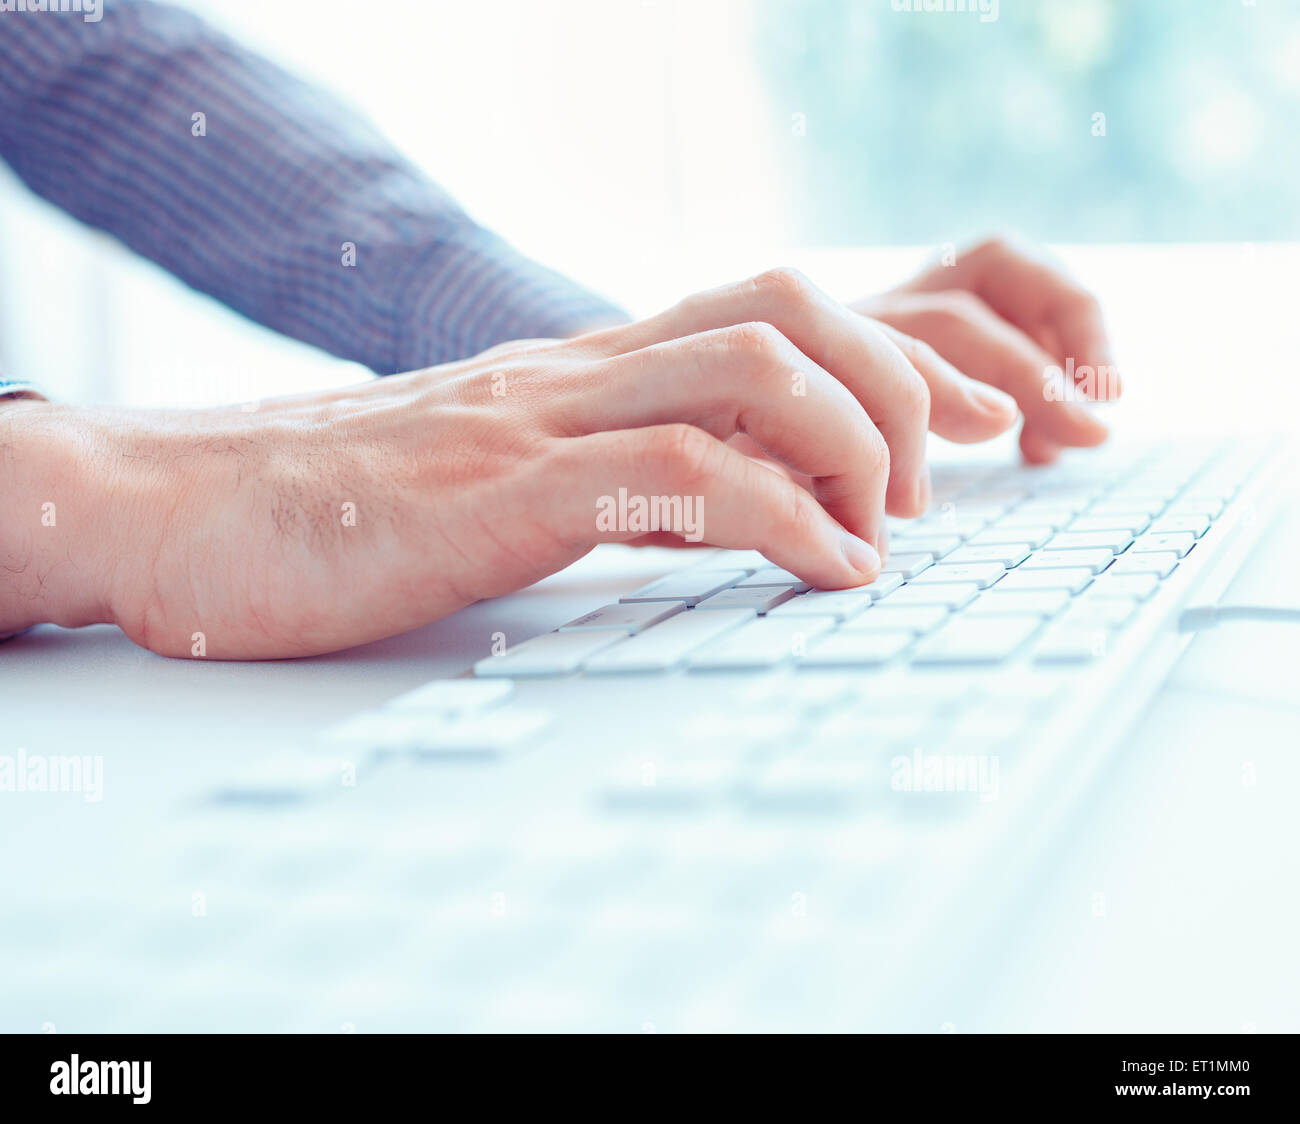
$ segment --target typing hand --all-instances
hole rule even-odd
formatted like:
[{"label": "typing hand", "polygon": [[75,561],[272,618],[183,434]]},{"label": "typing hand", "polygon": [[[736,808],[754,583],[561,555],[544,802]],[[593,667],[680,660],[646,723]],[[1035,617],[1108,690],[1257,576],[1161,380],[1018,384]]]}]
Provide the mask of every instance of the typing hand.
[{"label": "typing hand", "polygon": [[[114,621],[137,643],[167,655],[263,659],[325,652],[399,633],[556,572],[602,541],[632,541],[647,529],[635,516],[637,497],[665,497],[669,530],[721,546],[757,549],[810,582],[829,589],[863,584],[878,574],[885,513],[917,515],[929,497],[923,445],[928,427],[958,440],[980,440],[1010,427],[1016,414],[1011,400],[960,374],[930,350],[833,302],[792,271],[777,271],[686,300],[654,318],[565,340],[520,341],[459,362],[334,391],[263,403],[258,410],[107,411],[14,401],[0,415],[0,445],[11,449],[0,484],[7,503],[0,529],[0,630],[44,620],[68,624]],[[724,443],[745,433],[771,458],[812,479],[809,491]],[[57,508],[57,523],[42,526],[42,504]]]},{"label": "typing hand", "polygon": [[[1063,446],[1093,446],[1105,440],[1106,428],[1079,399],[1109,400],[1119,396],[1120,384],[1097,300],[1049,262],[998,238],[958,254],[953,265],[936,265],[900,287],[852,305],[858,311],[925,342],[965,374],[1005,390],[1016,398],[1026,420],[1019,440],[1025,459],[1034,464],[1053,461]],[[1073,379],[1070,385],[1048,373],[1054,369]]]}]

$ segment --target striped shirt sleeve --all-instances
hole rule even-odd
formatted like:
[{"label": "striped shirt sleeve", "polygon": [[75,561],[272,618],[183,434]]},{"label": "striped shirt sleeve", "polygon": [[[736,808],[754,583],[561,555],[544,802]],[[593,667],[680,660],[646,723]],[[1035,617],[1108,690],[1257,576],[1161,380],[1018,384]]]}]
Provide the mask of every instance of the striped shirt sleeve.
[{"label": "striped shirt sleeve", "polygon": [[10,396],[20,394],[37,394],[35,386],[25,381],[7,378],[0,374],[0,397]]},{"label": "striped shirt sleeve", "polygon": [[401,157],[360,114],[245,49],[187,12],[143,0],[107,3],[98,22],[68,12],[0,13],[0,72],[5,73],[6,106],[0,117],[0,154],[34,191],[257,322],[385,374],[460,359],[508,339],[557,336],[626,318],[620,309],[524,256],[470,219],[441,188]]}]

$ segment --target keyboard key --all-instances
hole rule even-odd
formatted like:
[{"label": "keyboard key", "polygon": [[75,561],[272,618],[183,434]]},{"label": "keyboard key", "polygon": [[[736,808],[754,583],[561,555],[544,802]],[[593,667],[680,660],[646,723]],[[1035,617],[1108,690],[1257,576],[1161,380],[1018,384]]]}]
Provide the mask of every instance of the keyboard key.
[{"label": "keyboard key", "polygon": [[789,710],[776,713],[737,712],[732,708],[725,710],[704,710],[691,715],[677,726],[677,734],[687,742],[700,743],[711,746],[727,743],[741,743],[750,747],[789,740],[795,735],[801,720],[799,715]]},{"label": "keyboard key", "polygon": [[847,807],[862,799],[872,778],[873,770],[881,767],[865,755],[856,759],[844,756],[822,759],[805,754],[787,754],[764,763],[753,778],[744,785],[743,798],[746,804],[755,809],[780,809],[805,812],[824,812]]},{"label": "keyboard key", "polygon": [[480,711],[460,714],[418,710],[408,711],[384,710],[361,714],[327,731],[324,737],[328,742],[373,749],[431,754],[439,752],[469,753],[498,751],[534,737],[550,724],[551,717],[544,712],[508,707],[499,707]]},{"label": "keyboard key", "polygon": [[421,758],[460,757],[482,754],[492,755],[536,740],[552,721],[552,716],[544,712],[519,708],[502,708],[475,714],[435,718],[431,716],[414,731],[409,750]]},{"label": "keyboard key", "polygon": [[795,586],[759,586],[753,587],[737,586],[720,592],[699,602],[695,611],[711,611],[731,609],[751,609],[757,613],[764,614],[773,608],[795,597],[799,591]]},{"label": "keyboard key", "polygon": [[686,661],[690,668],[700,670],[742,669],[774,666],[802,654],[817,637],[835,626],[835,618],[829,616],[813,618],[797,617],[767,618],[745,624],[692,653]]},{"label": "keyboard key", "polygon": [[1092,517],[1119,515],[1135,515],[1150,519],[1155,517],[1165,506],[1164,499],[1140,498],[1135,497],[1124,500],[1099,501],[1087,509],[1087,514]]},{"label": "keyboard key", "polygon": [[856,677],[848,675],[812,674],[791,671],[756,677],[739,692],[738,697],[748,707],[763,709],[778,709],[784,713],[801,712],[815,713],[851,699],[857,694],[859,683]]},{"label": "keyboard key", "polygon": [[692,567],[696,572],[711,571],[715,572],[741,570],[752,573],[758,570],[773,567],[773,563],[757,550],[719,550]]},{"label": "keyboard key", "polygon": [[1076,517],[1076,511],[1068,508],[1037,508],[1029,511],[1015,510],[998,520],[997,529],[1000,533],[1021,532],[1023,528],[1046,529],[1049,533],[1062,529]]},{"label": "keyboard key", "polygon": [[342,745],[358,749],[403,751],[413,746],[420,723],[421,714],[386,709],[359,714],[329,728],[320,735],[322,741],[332,745]]},{"label": "keyboard key", "polygon": [[944,561],[948,564],[961,564],[998,563],[1004,567],[1012,567],[1018,565],[1028,557],[1031,549],[1030,544],[1022,543],[991,545],[967,545],[953,551]]},{"label": "keyboard key", "polygon": [[1101,598],[1114,596],[1135,598],[1142,601],[1150,596],[1158,586],[1159,578],[1152,574],[1145,573],[1133,574],[1117,574],[1109,571],[1097,580],[1089,591],[1089,595]]},{"label": "keyboard key", "polygon": [[924,705],[909,705],[907,709],[883,712],[872,701],[838,711],[826,717],[816,728],[810,741],[814,752],[837,757],[864,756],[881,748],[915,744],[934,723],[934,710],[951,708],[930,708]]},{"label": "keyboard key", "polygon": [[1226,506],[1221,499],[1206,496],[1198,498],[1185,498],[1174,501],[1164,512],[1165,517],[1194,516],[1212,520],[1218,517]]},{"label": "keyboard key", "polygon": [[[973,489],[951,500],[951,511],[954,516],[970,518],[979,517],[989,522],[994,521],[1018,503],[1019,499],[999,498],[990,491],[982,489]],[[944,511],[940,509],[932,514],[939,518],[943,517]],[[1023,495],[1020,499],[1029,498]]]},{"label": "keyboard key", "polygon": [[1149,534],[1138,537],[1133,543],[1130,553],[1141,553],[1167,551],[1177,554],[1181,559],[1195,546],[1196,536],[1190,532],[1179,533]]},{"label": "keyboard key", "polygon": [[1094,578],[1091,569],[1079,568],[1028,569],[1022,565],[1006,575],[997,587],[1000,592],[1023,591],[1037,591],[1055,589],[1076,593],[1085,588]]},{"label": "keyboard key", "polygon": [[1190,533],[1198,538],[1204,534],[1208,529],[1210,522],[1207,517],[1195,515],[1181,515],[1160,518],[1151,525],[1150,530],[1151,534],[1180,533]]},{"label": "keyboard key", "polygon": [[1046,544],[1048,550],[1092,550],[1105,549],[1115,553],[1121,553],[1133,541],[1133,537],[1128,531],[1113,531],[1081,532],[1061,532],[1052,537]]},{"label": "keyboard key", "polygon": [[887,663],[913,643],[914,634],[909,631],[889,631],[843,630],[813,644],[799,662],[809,666],[872,666]]},{"label": "keyboard key", "polygon": [[1037,617],[1011,616],[990,616],[973,619],[960,618],[952,621],[922,643],[912,658],[913,663],[924,665],[971,664],[1002,662],[1016,652],[1042,624]]},{"label": "keyboard key", "polygon": [[923,552],[901,552],[892,555],[887,559],[882,567],[882,574],[897,574],[906,579],[910,579],[931,566],[935,560],[931,554]]},{"label": "keyboard key", "polygon": [[903,579],[899,574],[881,574],[873,583],[844,590],[812,590],[771,610],[773,615],[789,616],[831,615],[844,619],[855,615],[867,607],[871,601],[876,600],[897,589],[902,585]]},{"label": "keyboard key", "polygon": [[389,701],[386,705],[388,709],[399,711],[432,711],[448,714],[466,713],[505,703],[514,693],[514,684],[508,680],[481,680],[473,678],[433,681]]},{"label": "keyboard key", "polygon": [[768,566],[756,571],[737,584],[739,588],[770,586],[788,586],[797,587],[797,592],[805,592],[812,587],[789,571],[775,566]]},{"label": "keyboard key", "polygon": [[918,530],[933,534],[955,536],[964,539],[978,532],[986,526],[990,520],[984,516],[950,511],[926,515],[914,521],[912,526]]},{"label": "keyboard key", "polygon": [[1064,590],[1020,591],[1004,591],[1000,585],[984,593],[964,612],[968,616],[1025,614],[1041,617],[1050,617],[1061,611],[1070,601],[1070,594]]},{"label": "keyboard key", "polygon": [[962,608],[977,596],[981,587],[973,583],[955,583],[913,584],[909,583],[882,599],[876,609],[882,611],[921,605],[939,605],[954,609]]},{"label": "keyboard key", "polygon": [[1078,567],[1086,568],[1093,573],[1098,573],[1112,564],[1116,557],[1110,549],[1098,549],[1090,550],[1076,549],[1074,550],[1044,550],[1033,555],[1022,565],[1021,570],[1036,570]]},{"label": "keyboard key", "polygon": [[898,589],[903,583],[904,578],[902,574],[882,571],[874,581],[864,586],[855,587],[853,591],[868,594],[873,600],[877,600]]},{"label": "keyboard key", "polygon": [[929,553],[937,560],[949,554],[961,545],[963,539],[954,535],[946,535],[899,533],[891,535],[890,541],[891,549],[907,553]]},{"label": "keyboard key", "polygon": [[1032,549],[1044,545],[1056,533],[1055,528],[1049,525],[1018,524],[1014,526],[1005,526],[1000,524],[987,528],[967,541],[969,546],[977,546],[1009,544],[1023,544]]},{"label": "keyboard key", "polygon": [[683,663],[690,652],[740,626],[757,618],[752,610],[718,610],[702,613],[697,610],[691,610],[674,616],[654,627],[613,647],[600,652],[588,659],[582,667],[585,674],[610,674],[664,671]]},{"label": "keyboard key", "polygon": [[562,631],[616,630],[631,634],[637,633],[685,609],[685,603],[679,601],[640,602],[614,603],[592,611],[562,626]]},{"label": "keyboard key", "polygon": [[1131,535],[1136,535],[1146,529],[1150,521],[1146,516],[1117,514],[1096,516],[1085,515],[1077,518],[1069,524],[1068,530],[1072,532],[1126,531]]},{"label": "keyboard key", "polygon": [[950,614],[945,606],[931,605],[872,612],[857,616],[843,624],[843,630],[892,631],[909,631],[915,634],[921,634],[929,631],[945,620]]},{"label": "keyboard key", "polygon": [[1179,555],[1173,552],[1159,552],[1135,553],[1131,551],[1117,558],[1111,570],[1116,574],[1155,574],[1162,578],[1167,577],[1178,565]]},{"label": "keyboard key", "polygon": [[1007,571],[1000,563],[983,563],[963,565],[940,563],[925,570],[915,577],[910,584],[926,584],[971,583],[982,589],[995,584]]},{"label": "keyboard key", "polygon": [[847,620],[865,611],[872,603],[872,596],[856,589],[838,591],[813,591],[793,598],[777,606],[769,612],[774,617],[807,616],[833,616],[838,620]]},{"label": "keyboard key", "polygon": [[631,602],[677,600],[692,605],[724,589],[731,587],[749,575],[746,570],[718,571],[685,570],[670,574],[626,596],[620,598],[620,602]]},{"label": "keyboard key", "polygon": [[1032,499],[1019,505],[998,522],[1005,527],[1011,521],[1033,521],[1033,517],[1042,516],[1044,522],[1056,522],[1062,518],[1067,518],[1078,513],[1088,506],[1090,494],[1070,496],[1060,493]]},{"label": "keyboard key", "polygon": [[1157,503],[1162,506],[1178,493],[1182,486],[1182,479],[1133,477],[1124,481],[1121,487],[1107,497],[1107,502],[1112,506],[1117,507],[1125,505],[1132,507],[1141,506],[1145,503]]},{"label": "keyboard key", "polygon": [[1137,611],[1139,604],[1138,599],[1126,597],[1096,597],[1085,594],[1070,605],[1059,619],[1061,623],[1071,626],[1117,628],[1125,624]]},{"label": "keyboard key", "polygon": [[1090,627],[1075,625],[1068,625],[1062,628],[1054,627],[1048,629],[1035,645],[1034,658],[1036,662],[1047,664],[1064,664],[1088,662],[1104,657],[1109,647],[1109,631],[1102,627]]},{"label": "keyboard key", "polygon": [[678,813],[695,809],[720,798],[734,786],[738,775],[738,763],[735,754],[719,752],[703,755],[652,757],[632,757],[614,760],[605,765],[597,784],[607,805],[621,811]]},{"label": "keyboard key", "polygon": [[479,660],[474,666],[475,674],[480,677],[550,676],[567,674],[576,670],[586,658],[607,647],[624,639],[625,633],[608,630],[593,631],[551,632],[524,642],[502,653]]}]

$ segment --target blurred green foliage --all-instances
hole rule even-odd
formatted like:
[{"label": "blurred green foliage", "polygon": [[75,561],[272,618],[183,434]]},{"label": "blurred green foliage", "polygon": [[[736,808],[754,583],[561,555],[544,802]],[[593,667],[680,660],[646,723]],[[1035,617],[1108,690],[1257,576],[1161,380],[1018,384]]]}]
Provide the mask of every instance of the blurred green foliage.
[{"label": "blurred green foliage", "polygon": [[755,54],[790,159],[792,236],[810,245],[954,241],[994,227],[1055,241],[1255,241],[1300,239],[1300,0],[1001,0],[994,21],[970,12],[899,11],[903,0],[761,0]]}]

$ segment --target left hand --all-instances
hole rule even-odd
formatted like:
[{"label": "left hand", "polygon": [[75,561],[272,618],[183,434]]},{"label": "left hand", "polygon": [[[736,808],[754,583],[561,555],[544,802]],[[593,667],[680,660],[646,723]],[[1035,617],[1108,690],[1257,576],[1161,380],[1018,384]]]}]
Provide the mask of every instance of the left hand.
[{"label": "left hand", "polygon": [[[1079,399],[1112,400],[1120,395],[1120,383],[1097,299],[1044,258],[1001,239],[991,239],[959,254],[954,264],[932,266],[898,288],[849,304],[854,310],[925,343],[964,374],[1005,391],[1015,398],[1025,418],[1019,442],[1028,463],[1051,463],[1064,446],[1094,446],[1105,440],[1108,430]],[[1053,368],[1074,373],[1073,384],[1065,387]]]}]

